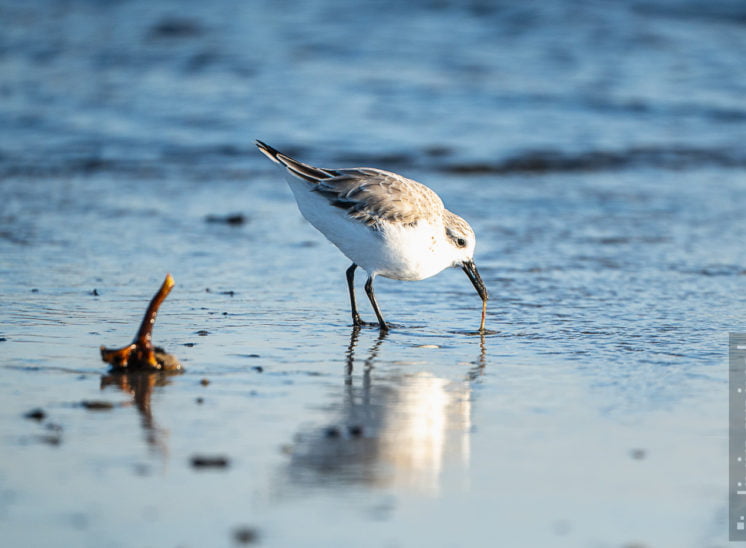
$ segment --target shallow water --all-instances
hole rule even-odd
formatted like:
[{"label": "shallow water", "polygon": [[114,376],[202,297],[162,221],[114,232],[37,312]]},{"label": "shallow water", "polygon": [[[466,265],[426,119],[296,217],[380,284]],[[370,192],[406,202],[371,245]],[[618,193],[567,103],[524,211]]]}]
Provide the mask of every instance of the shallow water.
[{"label": "shallow water", "polygon": [[[0,534],[4,545],[161,546],[232,545],[251,538],[262,545],[722,546],[727,542],[727,351],[727,332],[743,330],[746,225],[740,204],[746,186],[745,11],[739,2],[631,2],[616,6],[580,1],[530,4],[429,2],[356,5],[341,2],[215,3],[82,2],[0,5],[0,301],[4,317],[0,331]],[[491,293],[485,338],[471,334],[479,322],[480,301],[464,274],[456,269],[417,283],[376,280],[382,312],[398,326],[382,339],[375,329],[351,330],[344,276],[348,261],[301,218],[279,173],[251,144],[254,137],[327,167],[366,164],[400,172],[427,183],[477,230],[477,264]],[[178,283],[160,311],[153,338],[181,360],[187,371],[171,377],[109,376],[97,347],[126,345],[166,271]],[[194,468],[190,459],[199,455],[227,457],[226,468]],[[245,216],[243,225],[206,221],[234,213]],[[109,401],[112,409],[86,410],[83,401]],[[22,416],[36,407],[46,414],[39,422]],[[359,286],[362,314],[372,319]]]}]

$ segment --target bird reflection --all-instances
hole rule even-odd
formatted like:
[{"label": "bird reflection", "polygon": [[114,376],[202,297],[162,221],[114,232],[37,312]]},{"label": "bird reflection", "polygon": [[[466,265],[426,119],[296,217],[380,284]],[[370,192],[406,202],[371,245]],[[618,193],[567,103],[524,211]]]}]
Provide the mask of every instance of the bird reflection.
[{"label": "bird reflection", "polygon": [[159,427],[154,419],[152,411],[151,400],[154,388],[168,385],[172,376],[181,372],[149,371],[120,371],[116,370],[101,376],[101,390],[113,386],[128,394],[133,395],[133,401],[141,417],[141,424],[145,433],[147,443],[155,450],[165,455],[169,452],[166,440],[167,431]]},{"label": "bird reflection", "polygon": [[379,487],[394,486],[430,495],[438,494],[447,464],[449,471],[456,470],[465,479],[470,457],[471,403],[471,383],[482,374],[486,364],[484,336],[481,340],[479,356],[463,380],[444,379],[425,371],[386,373],[391,368],[378,357],[388,335],[381,332],[364,355],[358,358],[361,328],[353,328],[345,355],[345,373],[340,405],[334,407],[333,413],[326,425],[299,432],[291,448],[287,479],[295,486],[322,486],[356,483]]}]

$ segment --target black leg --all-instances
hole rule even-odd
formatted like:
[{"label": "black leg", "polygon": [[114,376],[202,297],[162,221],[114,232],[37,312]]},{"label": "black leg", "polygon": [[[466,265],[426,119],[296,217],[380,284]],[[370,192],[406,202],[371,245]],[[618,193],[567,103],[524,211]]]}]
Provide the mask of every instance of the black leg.
[{"label": "black leg", "polygon": [[388,331],[388,327],[385,322],[379,308],[375,298],[373,287],[373,276],[370,276],[367,281],[365,285],[365,290],[373,308],[379,322],[379,327],[381,331]]},{"label": "black leg", "polygon": [[356,326],[360,326],[364,324],[361,320],[357,310],[354,286],[354,273],[357,266],[354,262],[347,270],[346,274],[348,285],[351,306],[353,325]]}]

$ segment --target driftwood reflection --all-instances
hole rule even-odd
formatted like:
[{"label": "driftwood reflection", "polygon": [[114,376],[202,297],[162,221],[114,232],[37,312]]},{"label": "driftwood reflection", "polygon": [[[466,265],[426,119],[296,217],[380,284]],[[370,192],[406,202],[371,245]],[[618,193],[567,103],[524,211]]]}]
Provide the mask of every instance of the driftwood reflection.
[{"label": "driftwood reflection", "polygon": [[101,390],[112,386],[128,394],[132,395],[134,403],[140,415],[142,427],[144,431],[148,445],[164,455],[168,453],[167,431],[157,425],[153,415],[151,399],[155,388],[169,385],[172,377],[180,372],[123,371],[115,370],[101,376]]},{"label": "driftwood reflection", "polygon": [[377,486],[395,486],[426,494],[437,494],[446,471],[465,480],[470,454],[471,415],[472,411],[471,384],[484,370],[486,363],[484,336],[481,340],[480,352],[472,367],[461,380],[440,378],[426,371],[410,372],[379,361],[379,354],[388,335],[382,332],[363,354],[359,347],[361,331],[357,328],[352,330],[345,356],[344,383],[326,425],[299,432],[291,448],[286,480],[293,486],[327,486],[343,483],[356,483]]}]

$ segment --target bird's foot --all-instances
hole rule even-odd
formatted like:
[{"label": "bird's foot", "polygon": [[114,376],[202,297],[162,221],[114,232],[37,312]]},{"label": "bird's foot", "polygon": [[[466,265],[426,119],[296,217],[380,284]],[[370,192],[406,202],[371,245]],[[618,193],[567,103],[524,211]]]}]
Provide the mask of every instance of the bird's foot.
[{"label": "bird's foot", "polygon": [[382,332],[388,332],[390,327],[387,323],[371,322],[367,322],[362,320],[358,317],[359,318],[353,318],[353,327],[377,327]]}]

